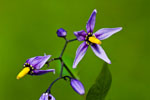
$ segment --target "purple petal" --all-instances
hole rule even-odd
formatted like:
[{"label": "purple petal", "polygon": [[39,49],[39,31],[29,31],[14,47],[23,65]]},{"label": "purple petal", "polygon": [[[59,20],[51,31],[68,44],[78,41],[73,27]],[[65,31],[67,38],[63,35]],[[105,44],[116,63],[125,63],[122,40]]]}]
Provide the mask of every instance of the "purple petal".
[{"label": "purple petal", "polygon": [[87,33],[93,33],[94,28],[96,19],[96,15],[97,11],[95,8],[91,15],[86,25]]},{"label": "purple petal", "polygon": [[96,56],[100,58],[106,62],[110,64],[111,64],[111,62],[107,56],[105,52],[101,46],[97,44],[93,44],[92,46],[91,44],[91,47]]},{"label": "purple petal", "polygon": [[26,63],[28,63],[34,67],[35,69],[39,69],[42,68],[47,61],[51,56],[52,55],[48,55],[46,56],[39,56],[31,58],[26,61]]},{"label": "purple petal", "polygon": [[122,27],[117,27],[119,28],[105,28],[101,29],[96,32],[95,32],[94,36],[95,34],[96,38],[100,39],[101,40],[107,39],[109,37],[115,33],[120,31],[121,29],[122,31]]},{"label": "purple petal", "polygon": [[33,57],[28,59],[27,58],[26,63],[31,63],[32,62],[34,58],[35,58],[37,57]]},{"label": "purple petal", "polygon": [[77,38],[79,41],[84,41],[86,37],[87,33],[83,30],[79,31],[74,32],[74,34]]},{"label": "purple petal", "polygon": [[43,93],[39,100],[55,100],[55,99],[52,95],[47,93]]},{"label": "purple petal", "polygon": [[48,100],[48,93],[43,93],[39,100]]},{"label": "purple petal", "polygon": [[87,50],[88,46],[86,43],[87,42],[83,42],[78,48],[76,52],[76,56],[73,64],[73,68],[76,68],[77,65],[84,56]]},{"label": "purple petal", "polygon": [[33,74],[31,75],[40,75],[45,74],[49,72],[51,72],[55,73],[55,69],[50,69],[46,70],[33,70]]},{"label": "purple petal", "polygon": [[78,94],[83,95],[85,94],[85,90],[83,85],[79,80],[75,79],[71,79],[71,85],[75,92],[76,91]]}]

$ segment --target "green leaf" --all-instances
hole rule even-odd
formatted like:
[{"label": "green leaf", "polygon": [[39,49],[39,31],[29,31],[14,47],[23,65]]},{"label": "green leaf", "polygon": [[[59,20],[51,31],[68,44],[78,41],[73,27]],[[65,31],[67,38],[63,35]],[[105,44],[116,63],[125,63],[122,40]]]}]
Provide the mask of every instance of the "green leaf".
[{"label": "green leaf", "polygon": [[[79,78],[77,74],[76,69],[74,69],[72,68],[72,64],[74,59],[73,58],[69,56],[64,54],[63,59],[64,63],[66,64],[68,68],[73,74],[78,80]],[[61,63],[59,61],[57,64],[57,68],[58,74],[60,72],[61,68]],[[63,74],[64,76],[67,75],[71,75],[69,73],[65,68],[64,66],[63,70]]]},{"label": "green leaf", "polygon": [[110,88],[112,80],[112,77],[110,71],[108,67],[108,64],[106,63],[104,63],[103,67],[100,74],[99,74],[95,83],[96,84],[93,84],[91,88],[89,90],[87,95],[86,100],[105,100],[105,98]]}]

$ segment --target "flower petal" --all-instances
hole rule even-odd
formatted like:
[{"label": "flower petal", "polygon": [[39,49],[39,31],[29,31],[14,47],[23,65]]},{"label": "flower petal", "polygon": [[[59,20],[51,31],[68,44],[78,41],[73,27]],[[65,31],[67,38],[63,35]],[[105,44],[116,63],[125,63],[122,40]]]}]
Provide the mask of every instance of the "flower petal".
[{"label": "flower petal", "polygon": [[122,27],[117,27],[119,28],[103,28],[99,30],[96,32],[95,32],[94,36],[95,34],[96,38],[97,38],[101,40],[102,40],[106,39],[115,33],[120,31],[121,29],[122,31]]},{"label": "flower petal", "polygon": [[36,69],[38,69],[42,68],[47,61],[51,56],[52,55],[47,55],[45,56],[39,56],[31,58],[26,61],[26,63],[28,63],[34,67]]},{"label": "flower petal", "polygon": [[93,44],[92,46],[91,44],[91,47],[96,56],[100,58],[106,62],[110,64],[111,64],[111,62],[107,56],[105,52],[101,46],[97,44]]},{"label": "flower petal", "polygon": [[48,93],[43,93],[39,100],[48,100]]},{"label": "flower petal", "polygon": [[86,25],[87,33],[93,33],[94,28],[96,19],[96,15],[97,11],[95,8],[91,15]]},{"label": "flower petal", "polygon": [[83,30],[79,31],[74,32],[74,34],[77,38],[79,41],[84,41],[86,37],[87,33]]},{"label": "flower petal", "polygon": [[87,50],[88,46],[86,43],[87,42],[83,42],[78,48],[76,52],[76,56],[73,64],[73,68],[76,68],[77,65],[84,56]]},{"label": "flower petal", "polygon": [[55,73],[55,69],[50,69],[46,70],[33,70],[32,76],[33,75],[40,75],[45,74],[49,72],[51,72]]},{"label": "flower petal", "polygon": [[33,57],[28,59],[27,58],[26,63],[31,63],[33,60],[34,59],[37,57]]},{"label": "flower petal", "polygon": [[83,85],[79,80],[75,79],[71,79],[71,84],[70,82],[71,85],[75,92],[76,91],[78,94],[83,95],[85,94],[85,90]]},{"label": "flower petal", "polygon": [[55,99],[52,95],[47,93],[43,93],[39,100],[55,100]]}]

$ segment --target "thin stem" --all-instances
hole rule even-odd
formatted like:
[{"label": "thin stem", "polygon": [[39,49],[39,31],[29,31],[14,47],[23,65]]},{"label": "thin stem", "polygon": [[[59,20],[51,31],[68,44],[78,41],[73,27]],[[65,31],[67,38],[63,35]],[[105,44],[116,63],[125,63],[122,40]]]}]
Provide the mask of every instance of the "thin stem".
[{"label": "thin stem", "polygon": [[65,50],[67,46],[68,42],[67,39],[64,46],[64,47],[60,55],[60,59],[62,57]]},{"label": "thin stem", "polygon": [[61,58],[53,58],[48,61],[45,63],[47,64],[55,60],[59,60]]},{"label": "thin stem", "polygon": [[54,80],[46,91],[48,93],[50,93],[50,90],[54,83],[63,77],[59,77],[55,80]]},{"label": "thin stem", "polygon": [[77,38],[73,39],[67,41],[69,42],[72,42],[77,40]]},{"label": "thin stem", "polygon": [[74,79],[75,77],[75,76],[67,66],[64,62],[64,66],[65,68]]},{"label": "thin stem", "polygon": [[69,76],[65,76],[63,77],[65,81],[66,79],[67,81],[67,77],[70,81],[71,79],[71,77]]},{"label": "thin stem", "polygon": [[60,77],[62,77],[63,71],[64,62],[62,60],[61,63],[61,68]]},{"label": "thin stem", "polygon": [[50,84],[50,85],[46,91],[46,93],[50,93],[51,91],[51,89],[54,83],[55,83],[59,80],[61,79],[68,80],[65,78],[69,78],[70,81],[71,77],[67,76],[63,76],[65,77],[59,77]]}]

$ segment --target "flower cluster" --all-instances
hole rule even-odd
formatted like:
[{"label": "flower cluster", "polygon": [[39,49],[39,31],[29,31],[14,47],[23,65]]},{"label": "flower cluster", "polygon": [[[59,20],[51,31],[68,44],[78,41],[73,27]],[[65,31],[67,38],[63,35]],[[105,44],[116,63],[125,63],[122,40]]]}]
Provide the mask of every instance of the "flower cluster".
[{"label": "flower cluster", "polygon": [[[76,92],[81,95],[83,95],[85,94],[85,90],[83,84],[76,78],[75,77],[63,60],[62,57],[66,47],[69,42],[72,42],[77,40],[79,41],[83,41],[83,42],[78,48],[76,52],[76,55],[73,64],[72,68],[76,68],[79,62],[81,61],[85,54],[89,46],[91,46],[92,49],[96,56],[108,63],[111,64],[111,62],[110,60],[103,49],[100,45],[102,44],[102,40],[106,39],[115,33],[120,31],[122,29],[121,27],[113,28],[104,28],[100,29],[94,33],[93,31],[94,29],[96,17],[96,12],[97,14],[96,8],[92,13],[86,25],[86,31],[83,30],[74,32],[74,34],[76,37],[75,39],[69,40],[66,38],[67,32],[62,28],[58,29],[56,33],[57,33],[57,36],[60,37],[64,38],[66,42],[64,47],[59,57],[50,59],[51,55],[38,56],[27,59],[21,72],[17,75],[17,79],[19,79],[23,77],[27,74],[32,75],[40,75],[45,74],[49,72],[51,72],[55,73],[55,69],[53,69],[41,70],[41,69],[45,64],[49,65],[49,63],[53,61],[58,60],[61,62],[61,68],[60,77],[59,77],[51,83],[48,89],[43,93],[39,99],[40,100],[55,100],[55,98],[51,93],[51,88],[55,82],[56,82],[61,79],[67,80],[68,79],[69,79],[70,85],[73,89]],[[70,76],[64,76],[62,75],[63,71],[63,68],[67,68],[66,69],[70,74]]]}]

